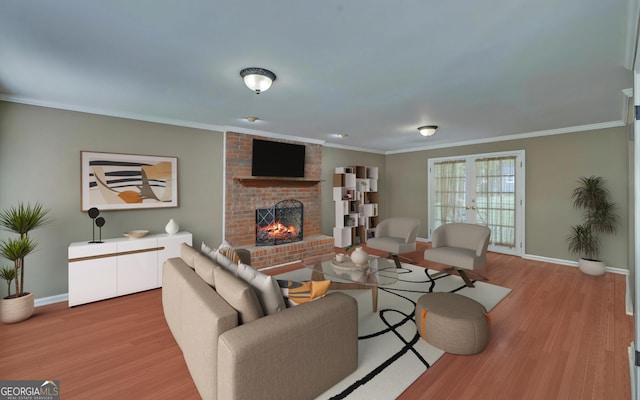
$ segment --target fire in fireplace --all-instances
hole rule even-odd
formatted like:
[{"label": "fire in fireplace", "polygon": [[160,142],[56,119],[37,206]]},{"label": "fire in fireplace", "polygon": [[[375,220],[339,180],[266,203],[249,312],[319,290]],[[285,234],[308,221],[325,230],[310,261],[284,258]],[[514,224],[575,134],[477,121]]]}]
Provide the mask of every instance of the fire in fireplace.
[{"label": "fire in fireplace", "polygon": [[303,204],[299,201],[292,199],[277,202],[273,207],[267,208],[260,208],[256,210],[256,246],[269,246],[295,242],[303,240]]}]

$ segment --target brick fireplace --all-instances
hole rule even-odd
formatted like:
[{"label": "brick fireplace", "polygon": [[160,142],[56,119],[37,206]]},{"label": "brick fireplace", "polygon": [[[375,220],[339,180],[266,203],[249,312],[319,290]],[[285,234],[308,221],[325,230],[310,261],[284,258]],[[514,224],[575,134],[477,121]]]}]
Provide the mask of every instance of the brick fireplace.
[{"label": "brick fireplace", "polygon": [[[333,251],[333,237],[321,235],[321,184],[322,145],[306,143],[305,178],[255,178],[251,176],[252,138],[266,139],[262,137],[232,132],[226,132],[226,178],[225,221],[225,239],[234,246],[248,249],[251,253],[252,267],[261,268],[297,261],[306,256],[323,254]],[[286,199],[295,199],[304,205],[303,228],[305,238],[301,241],[271,246],[256,246],[256,210],[268,208]],[[267,139],[276,141],[293,142],[279,139]]]}]

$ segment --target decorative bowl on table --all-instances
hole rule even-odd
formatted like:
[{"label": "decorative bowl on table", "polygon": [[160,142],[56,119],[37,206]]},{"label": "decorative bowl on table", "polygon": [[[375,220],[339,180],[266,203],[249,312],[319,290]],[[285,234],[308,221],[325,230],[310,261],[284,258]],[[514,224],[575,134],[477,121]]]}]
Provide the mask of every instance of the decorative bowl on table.
[{"label": "decorative bowl on table", "polygon": [[133,230],[125,232],[122,234],[130,239],[136,239],[144,237],[149,231],[147,230]]}]

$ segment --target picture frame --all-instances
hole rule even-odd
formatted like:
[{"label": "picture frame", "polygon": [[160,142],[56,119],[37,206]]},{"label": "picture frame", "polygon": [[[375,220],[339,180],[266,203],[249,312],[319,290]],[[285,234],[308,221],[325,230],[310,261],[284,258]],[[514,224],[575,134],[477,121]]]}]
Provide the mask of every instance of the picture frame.
[{"label": "picture frame", "polygon": [[81,211],[87,211],[93,207],[103,210],[122,210],[178,207],[178,157],[115,153],[81,151]]}]

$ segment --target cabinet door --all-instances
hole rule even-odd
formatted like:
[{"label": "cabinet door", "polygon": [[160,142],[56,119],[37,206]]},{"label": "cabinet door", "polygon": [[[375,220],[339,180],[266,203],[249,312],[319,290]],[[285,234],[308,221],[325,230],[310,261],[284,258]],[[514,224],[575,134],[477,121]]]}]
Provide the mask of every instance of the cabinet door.
[{"label": "cabinet door", "polygon": [[164,261],[170,258],[179,257],[180,255],[180,247],[182,242],[192,246],[192,234],[188,232],[180,232],[173,235],[163,235],[158,237],[158,249],[159,247],[157,265],[157,287],[162,287],[162,270]]},{"label": "cabinet door", "polygon": [[157,239],[153,238],[132,240],[118,243],[117,272],[117,281],[118,295],[123,295],[146,290],[157,288]]},{"label": "cabinet door", "polygon": [[117,270],[115,253],[116,249],[115,244],[102,243],[104,244],[89,244],[85,246],[69,247],[69,253],[68,276],[68,298],[69,306],[74,306],[117,296]]}]

